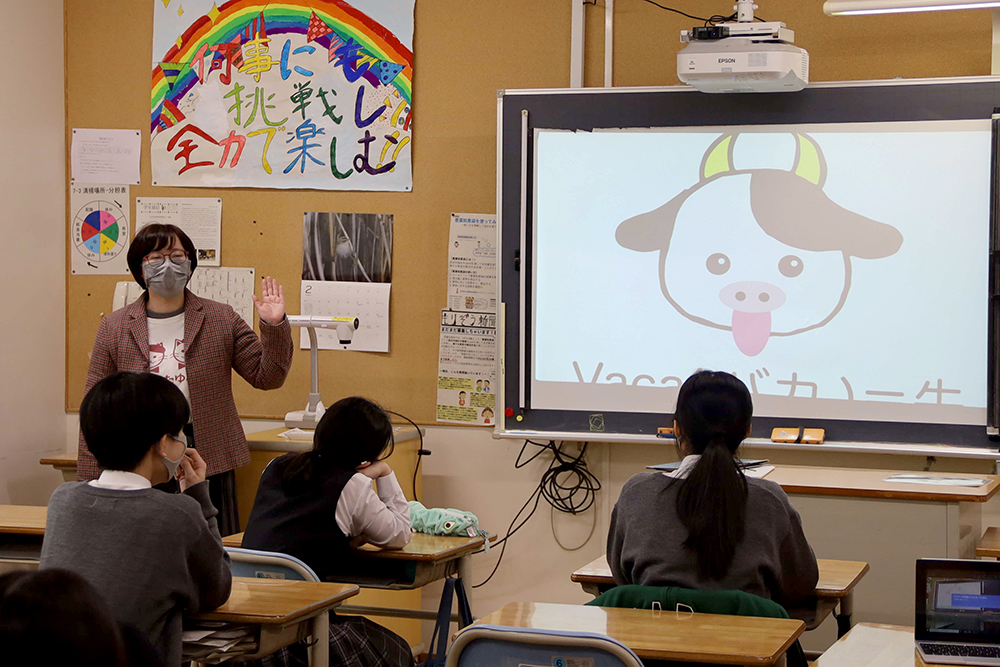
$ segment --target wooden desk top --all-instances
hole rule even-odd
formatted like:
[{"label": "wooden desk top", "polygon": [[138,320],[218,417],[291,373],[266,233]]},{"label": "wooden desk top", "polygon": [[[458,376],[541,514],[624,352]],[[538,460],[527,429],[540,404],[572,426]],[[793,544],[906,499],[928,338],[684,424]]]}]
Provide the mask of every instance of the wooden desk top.
[{"label": "wooden desk top", "polygon": [[342,601],[359,593],[359,587],[354,585],[271,579],[262,579],[234,577],[230,599],[216,610],[190,615],[190,618],[201,620],[233,621],[263,624],[287,624],[316,614],[337,605]]},{"label": "wooden desk top", "polygon": [[984,478],[990,480],[985,486],[977,487],[939,486],[900,482],[884,482],[885,478],[891,475],[911,471],[779,465],[764,478],[776,482],[789,494],[806,494],[882,498],[940,502],[986,502],[1000,490],[1000,476],[980,474],[944,473],[926,473],[931,475],[938,474],[951,477]]},{"label": "wooden desk top", "polygon": [[[861,579],[869,570],[869,566],[866,562],[817,559],[819,570],[819,580],[816,587],[816,596],[830,598],[842,598],[852,591]],[[604,585],[615,585],[606,556],[602,556],[572,573],[571,578],[572,582]]]},{"label": "wooden desk top", "polygon": [[[370,545],[365,545],[356,550],[359,555],[379,559],[427,562],[441,562],[457,559],[482,547],[485,541],[482,536],[470,537],[446,537],[414,532],[410,541],[404,548],[396,550],[383,549]],[[229,547],[241,547],[243,532],[222,538],[223,545]],[[490,535],[491,542],[496,540],[496,535]]]},{"label": "wooden desk top", "polygon": [[913,629],[909,627],[860,623],[828,649],[816,662],[812,663],[812,667],[855,667],[862,664],[868,667],[936,667],[923,661],[915,650]]},{"label": "wooden desk top", "polygon": [[77,463],[77,452],[65,453],[41,458],[38,462],[42,465],[61,466],[70,466],[75,467]]},{"label": "wooden desk top", "polygon": [[[288,430],[287,427],[282,426],[277,428],[247,434],[246,436],[250,449],[259,450],[284,451],[308,451],[312,449],[312,440],[294,440],[278,435]],[[404,425],[394,424],[394,442],[398,444],[419,438],[417,429],[408,424]]]},{"label": "wooden desk top", "polygon": [[43,506],[0,505],[0,533],[30,535],[44,535],[47,513],[47,507]]},{"label": "wooden desk top", "polygon": [[770,665],[804,632],[805,624],[798,620],[700,614],[678,614],[672,611],[659,611],[603,608],[560,604],[513,602],[481,619],[478,623],[551,630],[597,632],[615,638],[630,647],[640,658],[745,665]]}]

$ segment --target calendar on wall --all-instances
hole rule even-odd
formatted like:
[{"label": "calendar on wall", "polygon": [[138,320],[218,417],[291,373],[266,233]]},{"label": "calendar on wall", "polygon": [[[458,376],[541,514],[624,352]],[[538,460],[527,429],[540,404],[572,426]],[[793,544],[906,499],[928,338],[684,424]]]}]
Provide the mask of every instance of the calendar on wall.
[{"label": "calendar on wall", "polygon": [[[323,281],[303,280],[301,284],[301,301],[302,315],[357,318],[359,322],[350,342],[342,343],[336,330],[316,329],[319,349],[389,352],[389,303],[391,283],[376,283],[345,281]],[[310,343],[307,329],[302,329],[300,333],[300,344],[303,349],[310,349]]]},{"label": "calendar on wall", "polygon": [[[254,321],[254,310],[252,301],[255,285],[255,270],[251,268],[205,268],[199,267],[193,272],[188,288],[195,294],[201,297],[230,305],[252,328]],[[123,281],[116,284],[113,302],[113,310],[129,305],[142,296],[144,290],[135,281]]]}]

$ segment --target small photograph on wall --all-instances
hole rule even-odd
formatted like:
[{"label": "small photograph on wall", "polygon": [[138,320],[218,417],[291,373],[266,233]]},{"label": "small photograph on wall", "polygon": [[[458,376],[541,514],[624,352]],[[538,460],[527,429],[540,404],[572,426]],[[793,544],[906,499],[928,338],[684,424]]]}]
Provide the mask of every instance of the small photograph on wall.
[{"label": "small photograph on wall", "polygon": [[304,216],[302,280],[367,282],[372,283],[391,283],[393,223],[393,214],[306,212]]}]

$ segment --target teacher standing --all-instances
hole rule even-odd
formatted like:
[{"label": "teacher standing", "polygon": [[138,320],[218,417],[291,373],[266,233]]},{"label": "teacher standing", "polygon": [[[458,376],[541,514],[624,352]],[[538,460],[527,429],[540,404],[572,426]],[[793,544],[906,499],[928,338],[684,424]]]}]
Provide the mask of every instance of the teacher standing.
[{"label": "teacher standing", "polygon": [[[290,326],[286,318],[283,288],[270,276],[262,280],[262,297],[252,296],[260,321],[260,336],[228,305],[198,297],[185,287],[197,265],[196,249],[188,236],[175,225],[151,224],[139,230],[126,256],[132,276],[146,291],[139,300],[101,319],[89,366],[85,392],[103,378],[118,371],[149,372],[164,376],[179,387],[191,405],[191,421],[184,429],[189,445],[196,447],[207,464],[210,496],[218,512],[219,529],[224,536],[240,531],[234,469],[250,462],[249,450],[232,393],[232,369],[256,389],[275,389],[282,385],[290,368],[293,351]],[[81,482],[97,478],[98,466],[80,434],[77,476]]]}]

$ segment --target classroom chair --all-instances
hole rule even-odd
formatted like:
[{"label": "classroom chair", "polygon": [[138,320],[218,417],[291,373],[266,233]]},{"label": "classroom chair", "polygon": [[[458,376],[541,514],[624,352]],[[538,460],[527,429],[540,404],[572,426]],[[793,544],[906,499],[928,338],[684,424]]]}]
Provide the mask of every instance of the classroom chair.
[{"label": "classroom chair", "polygon": [[263,551],[232,547],[225,547],[231,558],[231,567],[232,575],[236,577],[269,578],[317,582],[321,581],[317,574],[305,563],[296,557],[280,553]]},{"label": "classroom chair", "polygon": [[594,667],[642,667],[642,663],[635,653],[622,643],[605,635],[583,632],[565,632],[518,628],[486,624],[469,626],[457,635],[447,656],[445,667],[517,667],[521,665],[552,665],[556,667],[585,664]]}]

